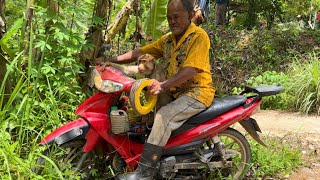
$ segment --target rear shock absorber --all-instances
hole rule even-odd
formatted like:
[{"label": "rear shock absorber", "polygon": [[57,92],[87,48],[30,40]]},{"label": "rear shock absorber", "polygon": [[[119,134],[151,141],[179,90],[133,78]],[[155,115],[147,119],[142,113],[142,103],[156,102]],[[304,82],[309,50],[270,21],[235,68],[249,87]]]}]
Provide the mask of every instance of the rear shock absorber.
[{"label": "rear shock absorber", "polygon": [[214,144],[214,146],[216,149],[218,154],[221,158],[222,163],[225,165],[227,161],[226,160],[225,156],[225,152],[223,148],[219,137],[218,136],[214,136],[212,139]]}]

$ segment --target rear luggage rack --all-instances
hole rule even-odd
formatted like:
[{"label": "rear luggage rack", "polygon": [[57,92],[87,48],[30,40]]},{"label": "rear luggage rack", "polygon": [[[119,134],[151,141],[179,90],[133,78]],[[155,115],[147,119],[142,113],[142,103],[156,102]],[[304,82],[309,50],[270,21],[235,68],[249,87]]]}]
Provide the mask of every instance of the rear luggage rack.
[{"label": "rear luggage rack", "polygon": [[275,95],[280,93],[285,90],[284,89],[282,86],[278,85],[261,85],[257,86],[245,86],[245,90],[239,94],[242,95],[248,93],[255,93],[258,95],[248,104],[244,105],[244,108],[246,108],[250,106],[254,103],[259,99],[265,96],[268,96]]}]

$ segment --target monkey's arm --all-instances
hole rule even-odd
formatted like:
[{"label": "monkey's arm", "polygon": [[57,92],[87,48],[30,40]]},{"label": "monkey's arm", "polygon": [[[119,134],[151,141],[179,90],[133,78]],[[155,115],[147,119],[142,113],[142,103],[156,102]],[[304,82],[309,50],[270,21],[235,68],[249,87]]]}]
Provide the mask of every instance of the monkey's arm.
[{"label": "monkey's arm", "polygon": [[111,66],[121,71],[127,75],[130,76],[136,75],[139,71],[138,70],[138,66],[134,65],[131,65],[127,66],[114,63],[110,62],[106,62],[107,67],[108,66]]}]

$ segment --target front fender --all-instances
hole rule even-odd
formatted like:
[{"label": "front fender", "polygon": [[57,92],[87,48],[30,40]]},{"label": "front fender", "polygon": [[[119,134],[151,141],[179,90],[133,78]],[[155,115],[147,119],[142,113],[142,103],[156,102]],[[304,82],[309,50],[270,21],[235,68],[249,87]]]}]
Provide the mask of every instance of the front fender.
[{"label": "front fender", "polygon": [[90,126],[84,119],[80,118],[79,119],[69,122],[55,130],[44,138],[41,142],[41,144],[46,145],[52,144],[54,142],[59,145],[63,144],[71,140],[78,139],[85,139],[86,136],[90,128]]}]

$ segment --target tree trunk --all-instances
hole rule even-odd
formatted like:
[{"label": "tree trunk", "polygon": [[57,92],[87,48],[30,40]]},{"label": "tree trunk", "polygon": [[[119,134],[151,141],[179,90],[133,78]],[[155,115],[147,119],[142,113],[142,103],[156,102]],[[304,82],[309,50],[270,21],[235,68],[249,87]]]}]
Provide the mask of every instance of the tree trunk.
[{"label": "tree trunk", "polygon": [[107,34],[105,38],[106,43],[110,43],[110,42],[121,29],[123,29],[127,22],[130,16],[134,11],[134,8],[138,2],[138,0],[129,0],[126,4],[116,16],[114,20],[107,28]]},{"label": "tree trunk", "polygon": [[[1,40],[6,30],[5,15],[5,0],[1,0],[0,3],[0,38]],[[5,58],[5,56],[0,46],[0,82],[0,84],[4,81],[4,77],[6,73],[6,67],[7,61]],[[6,103],[9,98],[9,96],[11,93],[11,86],[10,79],[6,79],[4,93],[4,102]],[[1,96],[3,92],[0,92],[0,99],[1,97]]]},{"label": "tree trunk", "polygon": [[226,14],[228,5],[228,1],[227,1],[222,4],[216,3],[215,6],[215,21],[216,25],[222,25],[222,26],[226,25]]},{"label": "tree trunk", "polygon": [[134,9],[134,14],[136,17],[136,29],[134,33],[134,37],[135,43],[134,48],[140,47],[141,45],[141,39],[143,39],[147,40],[147,37],[145,32],[143,28],[142,29],[141,14],[140,8],[141,0],[137,0],[137,4],[136,2]]},{"label": "tree trunk", "polygon": [[[51,17],[57,16],[58,14],[59,9],[58,2],[57,0],[47,0],[47,8],[48,12]],[[50,33],[49,31],[50,27],[54,24],[53,23],[52,19],[51,19],[45,23],[46,30],[46,34]]]},{"label": "tree trunk", "polygon": [[[90,26],[89,31],[87,37],[87,41],[92,43],[94,49],[91,49],[87,50],[83,49],[80,53],[79,56],[81,63],[84,67],[84,70],[85,74],[80,77],[79,82],[79,83],[83,90],[85,90],[87,79],[89,77],[88,73],[90,73],[89,70],[89,66],[95,64],[95,59],[98,53],[98,51],[102,44],[104,40],[103,37],[103,33],[102,31],[104,27],[104,25],[95,25],[91,27]],[[110,0],[96,0],[96,2],[94,12],[94,16],[101,18],[106,20],[108,15],[109,9],[111,8],[112,4]]]},{"label": "tree trunk", "polygon": [[[103,36],[102,32],[103,26],[101,25],[96,25],[91,27],[90,26],[89,31],[87,36],[87,40],[92,43],[95,48],[92,50],[82,50],[82,53],[81,51],[80,56],[82,64],[87,66],[90,64],[94,64],[94,61],[98,52],[99,47],[100,47],[103,42]],[[96,5],[94,11],[94,16],[98,17],[102,19],[106,19],[107,15],[108,15],[109,9],[111,6],[111,2],[108,0],[97,0],[96,3]]]},{"label": "tree trunk", "polygon": [[29,45],[31,32],[30,31],[32,23],[32,20],[34,12],[34,0],[27,0],[27,8],[25,16],[25,23],[23,29],[22,28],[20,47],[20,51],[24,51],[24,55],[26,56],[22,56],[19,58],[18,65],[18,69],[24,70],[25,68],[26,70],[27,63],[23,61],[26,61],[27,60],[23,57],[27,57],[26,55],[28,54],[29,50]]}]

